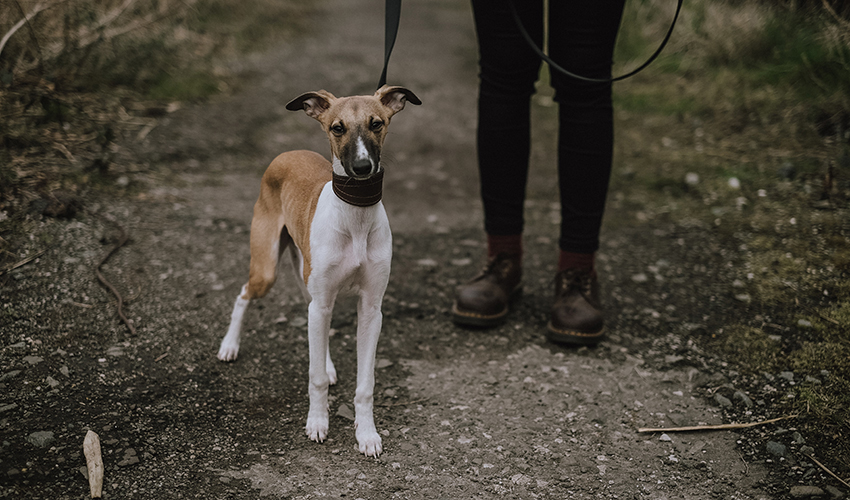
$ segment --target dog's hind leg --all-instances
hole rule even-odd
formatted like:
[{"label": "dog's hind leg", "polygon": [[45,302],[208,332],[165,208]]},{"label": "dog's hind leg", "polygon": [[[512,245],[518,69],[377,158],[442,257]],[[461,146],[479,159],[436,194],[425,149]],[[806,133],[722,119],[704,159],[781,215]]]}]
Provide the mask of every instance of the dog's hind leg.
[{"label": "dog's hind leg", "polygon": [[242,288],[240,293],[235,302],[228,331],[221,343],[217,356],[222,361],[232,361],[237,358],[239,349],[243,316],[251,300],[265,296],[271,288],[276,279],[279,259],[282,252],[291,241],[290,236],[283,226],[283,221],[278,212],[264,216],[258,215],[255,208],[255,215],[252,221],[250,244],[251,248],[251,254],[249,280]]}]

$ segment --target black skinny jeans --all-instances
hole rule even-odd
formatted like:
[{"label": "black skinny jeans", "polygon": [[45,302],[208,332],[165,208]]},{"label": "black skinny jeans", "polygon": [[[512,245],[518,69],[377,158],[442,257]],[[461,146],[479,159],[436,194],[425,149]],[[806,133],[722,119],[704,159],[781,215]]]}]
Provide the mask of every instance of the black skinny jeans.
[{"label": "black skinny jeans", "polygon": [[[485,231],[492,235],[521,235],[523,228],[523,211],[530,153],[530,102],[542,62],[518,31],[506,0],[472,0],[480,57],[480,76],[477,145],[482,197],[485,213]],[[559,106],[558,167],[562,219],[559,247],[568,252],[591,253],[598,249],[600,228],[610,176],[613,150],[613,113],[611,101],[611,84],[587,83],[552,72],[551,84],[556,91],[555,100]],[[596,78],[610,78],[614,47],[625,0],[550,0],[548,54],[559,65],[579,75]],[[543,0],[513,0],[526,29],[540,47],[543,40]]]}]

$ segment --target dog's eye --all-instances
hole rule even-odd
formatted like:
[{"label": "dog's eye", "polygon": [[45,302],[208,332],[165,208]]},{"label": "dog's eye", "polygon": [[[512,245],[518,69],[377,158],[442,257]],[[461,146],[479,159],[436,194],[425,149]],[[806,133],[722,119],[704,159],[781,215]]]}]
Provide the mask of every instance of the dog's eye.
[{"label": "dog's eye", "polygon": [[373,131],[376,131],[381,129],[384,123],[379,120],[375,120],[371,122],[370,126]]},{"label": "dog's eye", "polygon": [[345,133],[345,127],[341,124],[336,124],[331,127],[331,131],[335,134],[337,135],[341,135]]}]

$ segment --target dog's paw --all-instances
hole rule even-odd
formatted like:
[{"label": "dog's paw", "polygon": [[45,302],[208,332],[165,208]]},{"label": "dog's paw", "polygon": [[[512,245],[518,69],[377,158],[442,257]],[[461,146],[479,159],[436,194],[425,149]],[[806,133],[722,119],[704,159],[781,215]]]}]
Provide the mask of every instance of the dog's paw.
[{"label": "dog's paw", "polygon": [[321,443],[326,439],[328,432],[328,418],[325,414],[324,418],[320,416],[316,417],[312,416],[308,417],[305,429],[306,435],[313,441]]},{"label": "dog's paw", "polygon": [[374,431],[369,432],[356,432],[357,439],[360,453],[361,453],[368,457],[373,457],[377,458],[382,452],[382,440],[379,434]]},{"label": "dog's paw", "polygon": [[222,343],[219,350],[217,356],[219,360],[226,362],[237,360],[236,359],[238,355],[239,346],[237,343],[223,342]]},{"label": "dog's paw", "polygon": [[337,373],[335,367],[331,364],[332,365],[328,365],[327,372],[326,372],[328,376],[329,380],[329,385],[335,385],[337,382]]}]

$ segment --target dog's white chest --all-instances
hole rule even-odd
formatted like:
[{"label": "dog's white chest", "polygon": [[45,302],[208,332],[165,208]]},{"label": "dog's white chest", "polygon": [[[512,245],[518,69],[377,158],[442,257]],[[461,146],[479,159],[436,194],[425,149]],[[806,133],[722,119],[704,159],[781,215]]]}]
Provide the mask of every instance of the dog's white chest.
[{"label": "dog's white chest", "polygon": [[328,183],[320,195],[310,231],[310,239],[313,268],[309,289],[315,287],[336,289],[341,293],[358,293],[362,290],[375,290],[386,286],[389,275],[392,251],[392,240],[388,221],[384,207],[381,203],[368,207],[351,207],[337,197]]}]

